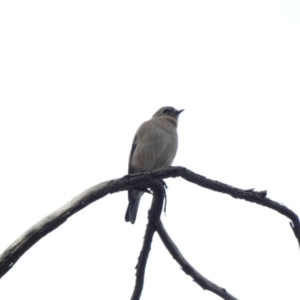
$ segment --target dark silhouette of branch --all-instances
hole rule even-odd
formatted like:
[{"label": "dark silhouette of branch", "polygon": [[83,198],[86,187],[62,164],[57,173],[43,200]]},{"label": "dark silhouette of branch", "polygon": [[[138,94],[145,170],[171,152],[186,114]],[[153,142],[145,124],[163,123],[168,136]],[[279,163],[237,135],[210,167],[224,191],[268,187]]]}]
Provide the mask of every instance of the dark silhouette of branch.
[{"label": "dark silhouette of branch", "polygon": [[[266,196],[266,191],[256,192],[253,189],[249,190],[242,190],[217,181],[212,180],[181,167],[169,167],[151,171],[147,171],[140,173],[127,175],[118,179],[107,181],[90,188],[76,197],[68,203],[40,221],[29,229],[4,251],[0,257],[0,278],[7,273],[23,254],[29,249],[38,241],[43,237],[58,227],[74,214],[90,204],[108,194],[130,189],[139,186],[146,186],[151,187],[151,182],[154,182],[154,179],[163,179],[171,177],[181,177],[202,187],[230,195],[235,198],[243,199],[247,201],[259,204],[270,208],[289,218],[291,221],[292,228],[300,246],[300,226],[299,217],[291,210],[285,206],[269,199]],[[147,257],[143,258],[141,254],[141,266],[146,263]],[[213,287],[206,282],[205,288]],[[145,249],[150,249],[149,245],[145,245]],[[137,273],[140,272],[138,264]],[[137,283],[137,288],[142,286]],[[157,227],[150,229],[155,231]],[[233,298],[223,298],[226,299],[235,299]],[[149,224],[152,222],[149,219]]]},{"label": "dark silhouette of branch", "polygon": [[239,189],[221,182],[209,179],[201,175],[195,173],[183,167],[169,167],[126,176],[125,177],[128,181],[134,180],[134,182],[137,178],[141,179],[149,176],[153,179],[154,178],[158,178],[163,179],[173,177],[181,177],[188,181],[210,190],[227,194],[237,199],[241,199],[267,207],[274,210],[290,219],[291,221],[290,225],[294,233],[300,248],[300,221],[298,215],[290,209],[285,206],[266,197],[267,195],[267,191],[260,191],[258,192],[253,189],[246,189],[248,190]]},{"label": "dark silhouette of branch", "polygon": [[144,281],[144,277],[146,266],[147,260],[151,249],[151,245],[154,234],[156,230],[157,224],[160,220],[160,216],[162,211],[164,196],[165,198],[165,190],[163,184],[159,180],[155,180],[150,182],[149,186],[153,192],[153,199],[151,207],[148,213],[148,222],[145,233],[143,246],[140,254],[136,268],[137,269],[135,287],[132,295],[131,300],[139,300],[142,292]]},{"label": "dark silhouette of branch", "polygon": [[[290,224],[300,247],[300,221],[298,215],[290,209],[285,206],[270,199],[266,197],[267,195],[267,191],[261,191],[257,192],[252,189],[245,190],[239,189],[223,183],[209,179],[205,177],[195,173],[185,168],[181,167],[175,167],[169,172],[175,175],[171,177],[176,177],[180,176],[186,180],[208,189],[219,192],[228,194],[235,198],[239,199],[243,199],[250,202],[254,203],[270,208],[287,217],[292,221]],[[161,177],[157,174],[161,178],[167,178],[165,177]],[[157,170],[159,174],[160,170]]]},{"label": "dark silhouette of branch", "polygon": [[186,274],[191,276],[197,284],[201,286],[204,290],[208,290],[214,293],[222,298],[226,300],[238,300],[228,293],[225,289],[218,286],[201,275],[198,271],[193,268],[180,252],[179,250],[166,231],[161,221],[160,222],[157,227],[157,231],[161,239],[168,250],[172,256],[178,263]]}]

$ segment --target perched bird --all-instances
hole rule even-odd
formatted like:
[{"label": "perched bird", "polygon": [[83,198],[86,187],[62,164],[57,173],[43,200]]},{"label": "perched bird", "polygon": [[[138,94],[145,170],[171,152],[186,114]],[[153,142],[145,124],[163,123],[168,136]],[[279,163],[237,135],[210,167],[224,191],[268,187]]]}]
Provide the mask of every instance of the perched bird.
[{"label": "perched bird", "polygon": [[[160,108],[151,119],[141,124],[137,131],[133,141],[129,159],[129,168],[128,172],[129,174],[166,167],[171,165],[176,155],[178,144],[177,128],[178,116],[184,110],[178,110],[169,106]],[[124,220],[133,224],[135,222],[140,199],[143,194],[143,191],[136,191],[128,191],[128,198],[129,202]]]}]

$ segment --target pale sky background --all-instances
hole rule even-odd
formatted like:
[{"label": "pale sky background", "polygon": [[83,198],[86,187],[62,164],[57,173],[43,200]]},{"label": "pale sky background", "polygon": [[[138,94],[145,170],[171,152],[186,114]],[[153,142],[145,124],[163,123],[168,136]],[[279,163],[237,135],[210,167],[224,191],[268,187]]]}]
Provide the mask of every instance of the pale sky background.
[{"label": "pale sky background", "polygon": [[[267,1],[61,1],[0,1],[0,128],[1,132],[0,179],[0,253],[29,227],[91,186],[126,174],[130,148],[136,129],[162,106],[169,105],[185,110],[179,120],[179,148],[174,164],[186,167],[199,174],[244,189],[268,190],[268,197],[286,205],[300,215],[299,169],[300,89],[300,4],[297,0]],[[299,247],[286,218],[266,208],[198,187],[178,178],[169,180],[167,214],[162,219],[169,233],[185,257],[202,274],[241,300],[300,300],[300,256]],[[124,216],[127,204],[127,194],[123,192],[108,196],[84,209],[32,247],[0,281],[0,300],[29,299],[130,299],[135,279],[135,267],[142,243],[151,197],[144,196],[135,225],[125,223]],[[142,299],[190,299],[214,300],[220,298],[202,289],[184,274],[156,236],[150,253]]]}]

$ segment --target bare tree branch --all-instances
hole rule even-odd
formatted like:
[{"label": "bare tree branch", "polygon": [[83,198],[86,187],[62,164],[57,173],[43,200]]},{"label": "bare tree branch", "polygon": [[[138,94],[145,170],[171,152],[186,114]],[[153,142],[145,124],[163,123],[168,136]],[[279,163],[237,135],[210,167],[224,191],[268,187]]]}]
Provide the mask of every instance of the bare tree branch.
[{"label": "bare tree branch", "polygon": [[151,249],[151,245],[154,234],[156,230],[156,224],[159,223],[163,205],[163,202],[165,194],[165,190],[162,184],[159,180],[153,180],[149,186],[153,192],[153,199],[151,207],[148,214],[148,222],[145,233],[143,246],[140,255],[138,259],[138,263],[136,267],[137,270],[136,275],[136,281],[134,290],[132,295],[131,300],[139,300],[142,292],[144,282],[144,278],[147,260]]},{"label": "bare tree branch", "polygon": [[[298,215],[290,209],[285,206],[266,197],[267,193],[266,191],[255,192],[254,189],[246,190],[239,189],[223,183],[209,179],[205,177],[195,173],[185,168],[181,167],[167,167],[169,168],[154,170],[154,177],[164,178],[171,177],[177,177],[179,176],[191,182],[208,189],[219,192],[228,194],[235,198],[241,199],[264,206],[270,208],[287,217],[293,222],[290,223],[300,248],[300,221]],[[163,172],[163,176],[161,176],[160,172]]]},{"label": "bare tree branch", "polygon": [[43,237],[58,227],[74,214],[88,205],[110,193],[117,191],[119,186],[126,186],[122,179],[118,181],[111,180],[94,186],[85,191],[66,204],[49,215],[33,226],[22,235],[1,254],[0,259],[0,278],[7,273],[24,253]]},{"label": "bare tree branch", "polygon": [[173,177],[181,177],[204,188],[223,193],[227,194],[237,199],[243,199],[249,202],[255,203],[272,209],[285,216],[291,220],[290,224],[293,231],[300,247],[300,221],[298,215],[290,209],[285,206],[266,197],[268,191],[261,191],[257,192],[253,189],[249,189],[245,190],[236,188],[227,184],[209,179],[201,175],[195,173],[183,167],[168,167],[164,168],[125,176],[124,178],[129,181],[136,180],[137,178],[141,179],[150,176],[153,178],[159,178],[163,179]]},{"label": "bare tree branch", "polygon": [[[256,192],[252,190],[242,190],[217,181],[212,180],[181,167],[168,167],[162,169],[127,175],[118,179],[107,181],[90,188],[78,196],[62,207],[43,219],[28,230],[3,252],[0,258],[0,278],[7,273],[22,255],[40,239],[58,227],[74,214],[88,205],[110,193],[113,193],[125,190],[132,189],[137,186],[146,185],[150,187],[154,179],[162,179],[172,177],[181,177],[200,186],[211,190],[228,194],[235,198],[243,199],[247,201],[259,204],[270,208],[278,212],[287,217],[292,221],[291,225],[300,247],[300,226],[299,217],[291,210],[285,206],[271,200],[266,197],[266,192]],[[206,283],[204,285],[207,289],[215,287]],[[143,265],[147,261],[148,253],[147,257],[143,258],[145,262],[140,264]],[[145,249],[150,249],[151,240],[149,246],[145,245]],[[193,272],[188,267],[186,272]],[[149,236],[154,236],[152,232]],[[226,299],[235,299],[233,298],[223,298]],[[156,230],[154,227],[151,231]],[[149,219],[149,224],[152,222]],[[215,286],[216,290],[219,287]]]},{"label": "bare tree branch", "polygon": [[173,177],[181,177],[204,188],[223,193],[227,194],[237,199],[241,199],[267,207],[272,209],[285,216],[291,220],[290,224],[300,247],[300,221],[298,215],[290,209],[285,206],[266,197],[268,191],[261,191],[257,192],[253,189],[249,189],[245,190],[236,188],[218,181],[211,180],[201,175],[195,173],[183,167],[169,167],[146,172],[124,176],[129,181],[138,179],[137,177],[141,179],[145,176],[152,175],[152,178],[159,178],[163,179]]},{"label": "bare tree branch", "polygon": [[218,286],[204,277],[196,270],[195,270],[183,256],[179,250],[166,231],[161,221],[157,227],[157,231],[161,239],[168,250],[173,257],[178,263],[186,274],[191,276],[197,284],[201,286],[204,290],[208,290],[214,293],[222,298],[226,300],[238,300],[228,293],[225,289]]}]

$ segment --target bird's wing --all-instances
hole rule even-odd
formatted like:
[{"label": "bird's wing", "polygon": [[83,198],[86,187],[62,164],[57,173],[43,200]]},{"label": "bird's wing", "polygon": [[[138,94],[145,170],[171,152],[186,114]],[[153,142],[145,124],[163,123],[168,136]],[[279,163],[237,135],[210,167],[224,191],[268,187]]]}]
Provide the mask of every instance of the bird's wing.
[{"label": "bird's wing", "polygon": [[133,168],[132,161],[133,155],[137,145],[137,141],[138,139],[136,134],[135,136],[132,144],[131,153],[130,151],[129,161],[128,174],[135,173],[134,166]]}]

